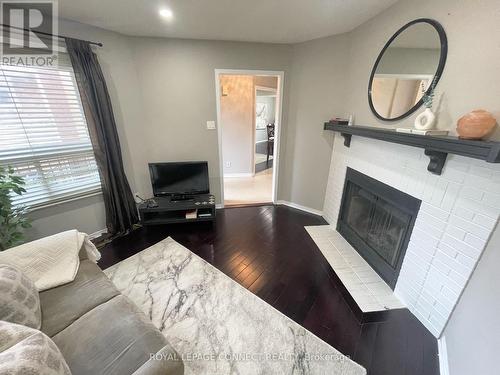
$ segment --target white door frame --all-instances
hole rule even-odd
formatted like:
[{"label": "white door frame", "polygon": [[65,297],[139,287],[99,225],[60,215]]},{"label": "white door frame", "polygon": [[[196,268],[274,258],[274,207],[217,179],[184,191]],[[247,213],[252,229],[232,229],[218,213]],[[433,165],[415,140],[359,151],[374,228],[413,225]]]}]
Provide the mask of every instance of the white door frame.
[{"label": "white door frame", "polygon": [[253,70],[237,69],[215,69],[215,85],[216,101],[218,140],[219,163],[221,207],[224,207],[224,177],[222,143],[222,128],[220,106],[221,91],[220,80],[220,75],[241,75],[264,76],[273,76],[278,77],[277,93],[276,102],[277,106],[276,127],[273,154],[272,202],[272,203],[277,204],[279,166],[279,159],[282,122],[283,91],[284,81],[284,71]]}]

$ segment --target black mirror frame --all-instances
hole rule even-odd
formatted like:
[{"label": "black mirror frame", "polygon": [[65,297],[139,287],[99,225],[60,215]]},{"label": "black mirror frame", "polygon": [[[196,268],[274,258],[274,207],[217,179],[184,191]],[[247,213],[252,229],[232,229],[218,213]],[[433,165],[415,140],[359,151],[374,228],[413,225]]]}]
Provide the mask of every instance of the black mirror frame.
[{"label": "black mirror frame", "polygon": [[[437,85],[443,72],[446,62],[448,50],[448,46],[447,37],[444,29],[440,23],[432,19],[425,18],[421,18],[410,22],[399,29],[389,40],[385,45],[377,58],[372,70],[369,81],[368,96],[369,105],[373,114],[380,120],[389,122],[398,121],[409,116],[420,108],[424,101],[421,99],[410,109],[405,113],[395,118],[389,119],[381,116],[375,109],[372,98],[372,85],[376,70],[385,52],[392,42],[404,31],[413,25],[420,23],[427,23],[434,27],[439,36],[441,45],[440,58],[438,66],[433,78],[433,82]],[[430,86],[426,93],[430,93],[431,88]]]}]

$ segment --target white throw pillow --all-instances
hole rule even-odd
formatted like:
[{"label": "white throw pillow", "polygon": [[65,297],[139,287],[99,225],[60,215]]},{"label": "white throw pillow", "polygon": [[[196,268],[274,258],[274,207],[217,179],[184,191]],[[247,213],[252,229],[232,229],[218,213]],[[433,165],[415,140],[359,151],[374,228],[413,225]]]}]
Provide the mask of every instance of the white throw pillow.
[{"label": "white throw pillow", "polygon": [[42,375],[71,375],[71,372],[62,355],[53,341],[43,333],[37,330],[24,326],[3,321],[0,321],[0,374],[19,375],[35,374]]},{"label": "white throw pillow", "polygon": [[19,270],[12,266],[4,264],[0,264],[0,319],[8,322],[20,324],[37,329],[41,328],[41,315],[39,293],[33,282]]}]

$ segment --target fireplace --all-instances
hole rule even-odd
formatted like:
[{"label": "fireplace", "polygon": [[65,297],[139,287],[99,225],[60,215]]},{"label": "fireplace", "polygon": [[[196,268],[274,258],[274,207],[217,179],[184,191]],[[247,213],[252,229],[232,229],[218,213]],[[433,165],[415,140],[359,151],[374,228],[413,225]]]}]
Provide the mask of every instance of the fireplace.
[{"label": "fireplace", "polygon": [[342,200],[337,225],[337,230],[356,250],[385,281],[390,287],[394,289],[417,215],[422,201],[350,168],[347,168]]}]

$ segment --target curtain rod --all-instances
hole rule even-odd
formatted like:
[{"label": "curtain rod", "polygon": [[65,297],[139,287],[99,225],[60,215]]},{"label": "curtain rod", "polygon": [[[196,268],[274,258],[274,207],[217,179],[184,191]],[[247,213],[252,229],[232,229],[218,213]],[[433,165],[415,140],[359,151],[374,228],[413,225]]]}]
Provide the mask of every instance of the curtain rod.
[{"label": "curtain rod", "polygon": [[[24,28],[17,27],[9,25],[4,24],[0,24],[2,27],[6,27],[14,29],[26,31],[30,31],[37,34],[54,37],[65,39],[66,38],[65,36],[57,35],[40,31],[36,31]],[[74,38],[71,39],[76,39],[85,42],[89,44],[94,45],[101,47],[104,45],[100,42],[96,42],[90,41]]]}]

